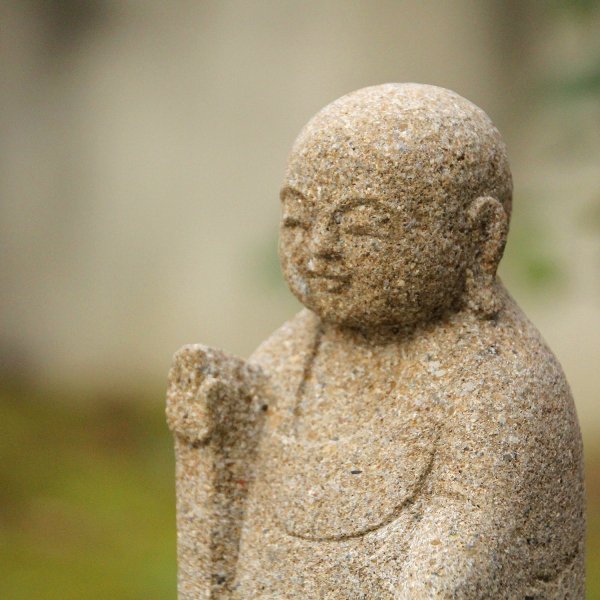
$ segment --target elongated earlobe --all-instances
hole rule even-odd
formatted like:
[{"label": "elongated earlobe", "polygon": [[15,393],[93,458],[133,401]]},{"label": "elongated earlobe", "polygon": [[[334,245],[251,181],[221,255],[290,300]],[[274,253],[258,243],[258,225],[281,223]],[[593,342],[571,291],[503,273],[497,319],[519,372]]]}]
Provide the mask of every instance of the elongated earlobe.
[{"label": "elongated earlobe", "polygon": [[498,313],[502,306],[501,300],[497,293],[496,278],[496,271],[504,250],[508,229],[508,217],[501,203],[493,197],[478,197],[469,208],[467,215],[470,227],[471,246],[471,265],[466,269],[465,298],[467,306],[484,318],[492,318]]}]

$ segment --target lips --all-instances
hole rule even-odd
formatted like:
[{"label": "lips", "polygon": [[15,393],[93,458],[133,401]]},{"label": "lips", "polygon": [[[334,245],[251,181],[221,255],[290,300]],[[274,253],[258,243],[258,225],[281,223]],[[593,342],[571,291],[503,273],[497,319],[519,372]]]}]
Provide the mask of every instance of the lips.
[{"label": "lips", "polygon": [[341,291],[348,287],[351,279],[347,276],[321,273],[309,272],[308,274],[311,281],[315,283],[319,289],[332,293],[336,293]]}]

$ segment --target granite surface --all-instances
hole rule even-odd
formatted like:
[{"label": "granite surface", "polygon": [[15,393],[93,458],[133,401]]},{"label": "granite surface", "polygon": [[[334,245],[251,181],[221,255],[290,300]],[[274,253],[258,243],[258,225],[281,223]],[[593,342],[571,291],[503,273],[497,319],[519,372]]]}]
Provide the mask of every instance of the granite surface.
[{"label": "granite surface", "polygon": [[280,260],[290,288],[306,308],[267,339],[247,361],[201,345],[184,346],[175,356],[169,380],[167,417],[176,439],[179,584],[181,600],[213,598],[263,599],[583,598],[585,521],[581,439],[571,393],[559,363],[495,275],[507,237],[513,187],[505,147],[497,130],[483,111],[450,90],[419,84],[388,84],[355,91],[326,106],[305,126],[293,146],[281,194]]}]

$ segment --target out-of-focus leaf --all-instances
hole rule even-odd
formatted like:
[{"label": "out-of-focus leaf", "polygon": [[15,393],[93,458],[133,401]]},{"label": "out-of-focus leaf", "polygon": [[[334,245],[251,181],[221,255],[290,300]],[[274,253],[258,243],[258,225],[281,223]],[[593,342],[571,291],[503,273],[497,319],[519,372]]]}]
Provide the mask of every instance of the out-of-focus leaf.
[{"label": "out-of-focus leaf", "polygon": [[559,255],[554,250],[550,232],[539,227],[525,215],[519,215],[512,223],[505,255],[501,267],[504,276],[514,284],[533,294],[539,294],[544,293],[551,287],[555,289],[566,282]]},{"label": "out-of-focus leaf", "polygon": [[598,10],[600,7],[600,0],[552,0],[548,3],[556,10],[562,12],[577,18],[581,18],[588,17]]}]

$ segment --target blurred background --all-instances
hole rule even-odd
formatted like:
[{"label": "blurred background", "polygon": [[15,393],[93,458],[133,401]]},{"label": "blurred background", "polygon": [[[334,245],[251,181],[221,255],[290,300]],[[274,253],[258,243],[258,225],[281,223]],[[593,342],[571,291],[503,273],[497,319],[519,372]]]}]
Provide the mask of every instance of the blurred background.
[{"label": "blurred background", "polygon": [[482,107],[501,130],[508,146],[515,182],[514,216],[501,276],[561,360],[575,395],[585,441],[589,516],[588,598],[600,598],[600,411],[597,406],[600,330],[600,3],[594,0],[311,1],[4,0],[0,4],[0,324],[0,597],[8,599],[175,599],[176,577],[173,451],[163,415],[165,383],[172,353],[184,343],[199,341],[245,356],[299,308],[279,275],[276,253],[279,189],[288,150],[302,125],[323,105],[356,88],[391,81],[413,81],[449,87]]}]

